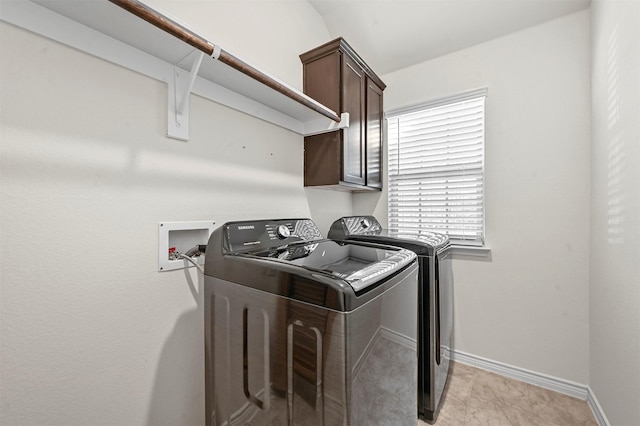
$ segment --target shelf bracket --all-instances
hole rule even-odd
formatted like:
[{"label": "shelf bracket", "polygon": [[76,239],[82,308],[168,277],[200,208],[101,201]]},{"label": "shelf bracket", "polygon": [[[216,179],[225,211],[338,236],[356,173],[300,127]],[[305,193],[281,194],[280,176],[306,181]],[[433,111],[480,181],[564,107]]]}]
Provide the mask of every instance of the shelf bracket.
[{"label": "shelf bracket", "polygon": [[[189,139],[189,100],[204,54],[203,52],[195,50],[173,67],[173,72],[168,84],[168,137],[185,141]],[[185,69],[184,64],[189,62],[193,61],[189,70]]]}]

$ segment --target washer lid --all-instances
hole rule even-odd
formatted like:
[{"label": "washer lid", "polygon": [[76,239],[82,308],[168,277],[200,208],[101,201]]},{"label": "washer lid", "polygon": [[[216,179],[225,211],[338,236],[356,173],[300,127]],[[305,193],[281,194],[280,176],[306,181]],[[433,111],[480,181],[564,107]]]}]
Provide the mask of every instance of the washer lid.
[{"label": "washer lid", "polygon": [[308,219],[275,219],[253,221],[229,222],[215,229],[210,236],[205,259],[205,285],[229,284],[252,288],[288,298],[343,312],[349,312],[367,303],[406,279],[417,280],[416,253],[396,247],[353,241],[334,241],[323,239],[314,223]]},{"label": "washer lid", "polygon": [[361,292],[369,286],[383,281],[387,277],[401,270],[416,258],[415,253],[400,248],[366,244],[355,242],[338,242],[326,240],[292,244],[263,251],[245,253],[241,256],[256,257],[294,265],[316,273],[347,282],[355,292]]}]

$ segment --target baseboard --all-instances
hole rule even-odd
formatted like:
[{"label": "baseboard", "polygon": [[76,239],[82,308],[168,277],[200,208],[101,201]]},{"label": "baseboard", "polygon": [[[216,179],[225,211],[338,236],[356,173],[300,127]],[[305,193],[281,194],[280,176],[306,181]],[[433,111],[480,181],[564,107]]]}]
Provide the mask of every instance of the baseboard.
[{"label": "baseboard", "polygon": [[453,361],[462,363],[507,377],[567,395],[586,401],[591,409],[599,425],[600,426],[611,426],[608,421],[591,388],[585,385],[528,370],[470,354],[461,351],[453,350],[451,353]]},{"label": "baseboard", "polygon": [[587,402],[593,413],[599,426],[610,426],[609,422],[592,389],[588,386],[588,391]]}]

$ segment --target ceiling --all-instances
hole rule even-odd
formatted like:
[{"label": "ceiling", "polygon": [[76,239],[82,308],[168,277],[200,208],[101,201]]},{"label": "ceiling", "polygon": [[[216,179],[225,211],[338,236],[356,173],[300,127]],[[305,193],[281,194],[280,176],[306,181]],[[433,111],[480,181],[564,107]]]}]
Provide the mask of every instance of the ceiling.
[{"label": "ceiling", "polygon": [[553,19],[590,7],[590,0],[308,0],[323,18],[330,34],[333,38],[341,36],[352,46],[377,74],[382,75],[400,69]]}]

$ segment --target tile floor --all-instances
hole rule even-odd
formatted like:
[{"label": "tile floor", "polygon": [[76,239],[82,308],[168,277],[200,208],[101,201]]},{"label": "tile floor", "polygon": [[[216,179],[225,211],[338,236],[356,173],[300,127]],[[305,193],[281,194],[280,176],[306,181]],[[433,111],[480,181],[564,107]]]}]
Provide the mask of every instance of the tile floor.
[{"label": "tile floor", "polygon": [[[441,426],[471,426],[482,425],[491,426],[528,425],[543,426],[565,426],[582,425],[597,426],[597,422],[586,402],[578,399],[505,377],[460,363],[453,363],[451,373],[445,390],[444,403],[434,425]],[[419,420],[417,426],[426,426],[430,424]]]}]

